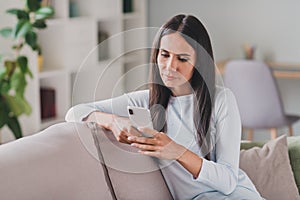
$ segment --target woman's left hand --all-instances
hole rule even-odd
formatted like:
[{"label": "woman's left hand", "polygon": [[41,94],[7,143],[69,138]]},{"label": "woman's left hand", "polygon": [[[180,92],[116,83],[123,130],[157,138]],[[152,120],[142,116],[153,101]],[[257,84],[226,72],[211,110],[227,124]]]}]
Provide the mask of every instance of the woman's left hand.
[{"label": "woman's left hand", "polygon": [[151,138],[143,137],[131,136],[127,138],[131,143],[132,141],[131,145],[135,147],[140,149],[140,151],[139,152],[145,155],[156,157],[162,159],[174,160],[178,160],[183,154],[187,149],[181,145],[178,144],[168,137],[165,133],[161,132],[148,128],[140,128],[139,131],[149,134],[154,136]]}]

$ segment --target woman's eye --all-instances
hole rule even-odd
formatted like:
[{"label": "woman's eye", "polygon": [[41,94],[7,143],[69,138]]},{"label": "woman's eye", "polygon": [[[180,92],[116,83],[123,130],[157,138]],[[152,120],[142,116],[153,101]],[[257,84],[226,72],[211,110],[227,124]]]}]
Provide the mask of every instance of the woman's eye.
[{"label": "woman's eye", "polygon": [[189,60],[185,58],[178,58],[179,61],[183,62],[187,62]]},{"label": "woman's eye", "polygon": [[161,53],[161,56],[164,57],[169,57],[169,54],[163,53]]}]

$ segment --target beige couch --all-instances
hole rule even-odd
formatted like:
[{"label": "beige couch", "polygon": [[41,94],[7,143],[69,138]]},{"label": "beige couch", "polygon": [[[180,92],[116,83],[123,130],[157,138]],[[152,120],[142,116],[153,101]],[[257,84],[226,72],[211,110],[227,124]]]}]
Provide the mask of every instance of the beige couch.
[{"label": "beige couch", "polygon": [[[99,159],[90,128],[84,123],[62,123],[53,126],[37,134],[23,138],[13,142],[6,144],[0,146],[0,199],[11,200],[21,199],[24,200],[46,200],[55,199],[72,200],[114,199],[105,180],[105,174]],[[127,153],[127,159],[125,155],[122,159],[131,160],[131,165],[127,165],[117,154],[113,155],[116,159],[108,160],[108,170],[115,192],[117,199],[171,199],[168,189],[164,182],[159,170],[157,170],[155,163],[151,158],[145,156],[136,158],[137,153]],[[104,151],[115,148],[118,142],[108,142],[113,146],[108,146]],[[117,147],[123,155],[126,149],[125,144]],[[138,160],[136,166],[132,159]],[[133,173],[130,169],[138,171]],[[117,159],[122,162],[116,162]]]},{"label": "beige couch", "polygon": [[[117,199],[172,199],[167,187],[154,160],[150,158],[136,153],[136,150],[128,145],[121,144],[116,141],[111,133],[107,133],[101,129],[97,129],[98,133],[93,135],[93,128],[85,123],[69,123],[56,124],[41,132],[4,145],[0,145],[0,199],[11,200],[19,199],[26,200],[70,199],[74,200],[78,199],[114,199],[114,195]],[[247,163],[253,163],[253,154],[257,157],[259,163],[263,159],[262,155],[266,158],[264,162],[269,162],[272,145],[277,141],[272,141],[267,148],[250,150],[245,158],[245,152],[241,152],[241,160],[245,159],[241,165],[251,166]],[[288,140],[288,145],[295,177],[298,184],[300,180],[297,173],[299,166],[299,161],[300,137],[295,137]],[[95,141],[101,142],[101,148],[107,168],[103,168],[102,162],[99,162],[99,155],[97,150]],[[270,185],[269,181],[277,172],[266,178],[267,183],[258,188],[262,192],[266,191],[265,186]],[[243,150],[255,146],[263,146],[255,143],[247,143],[242,145]],[[106,181],[106,171],[113,187],[115,192],[110,192],[110,184]],[[254,182],[258,183],[260,175],[254,171],[253,176]],[[279,183],[279,187],[276,186],[268,192],[278,191],[282,188]],[[261,171],[264,167],[264,163],[259,170],[256,164],[250,171],[256,170]],[[298,190],[295,185],[293,190]],[[288,188],[291,188],[289,180]],[[249,154],[252,158],[249,161]],[[278,159],[275,155],[274,159]],[[254,154],[250,151],[255,151]]]}]

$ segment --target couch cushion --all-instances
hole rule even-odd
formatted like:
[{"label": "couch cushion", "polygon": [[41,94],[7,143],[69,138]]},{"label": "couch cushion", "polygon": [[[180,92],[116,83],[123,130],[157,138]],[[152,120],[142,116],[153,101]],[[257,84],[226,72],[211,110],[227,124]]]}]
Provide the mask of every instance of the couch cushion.
[{"label": "couch cushion", "polygon": [[144,156],[137,152],[138,149],[126,144],[123,144],[117,141],[113,135],[113,133],[94,124],[93,125],[89,124],[90,128],[97,130],[92,131],[94,136],[95,144],[98,150],[100,160],[105,163],[108,174],[109,178],[108,185],[111,183],[116,199],[160,199],[162,200],[173,199],[170,193],[158,166],[154,159],[148,156]]},{"label": "couch cushion", "polygon": [[240,168],[244,170],[248,175],[253,182],[257,189],[264,198],[269,199],[299,199],[298,191],[292,170],[288,154],[288,150],[286,136],[284,135],[268,142],[264,144],[262,148],[258,147],[254,147],[250,149],[246,150],[241,150],[240,157]]}]

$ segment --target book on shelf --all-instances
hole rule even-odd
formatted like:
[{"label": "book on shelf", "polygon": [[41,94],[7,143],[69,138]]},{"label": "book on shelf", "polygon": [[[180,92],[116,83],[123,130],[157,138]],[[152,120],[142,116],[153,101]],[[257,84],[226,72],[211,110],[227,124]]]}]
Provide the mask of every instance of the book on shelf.
[{"label": "book on shelf", "polygon": [[41,117],[42,121],[44,119],[52,118],[56,117],[56,110],[55,93],[55,89],[48,87],[42,87],[41,89],[40,87],[40,91],[41,109]]}]

